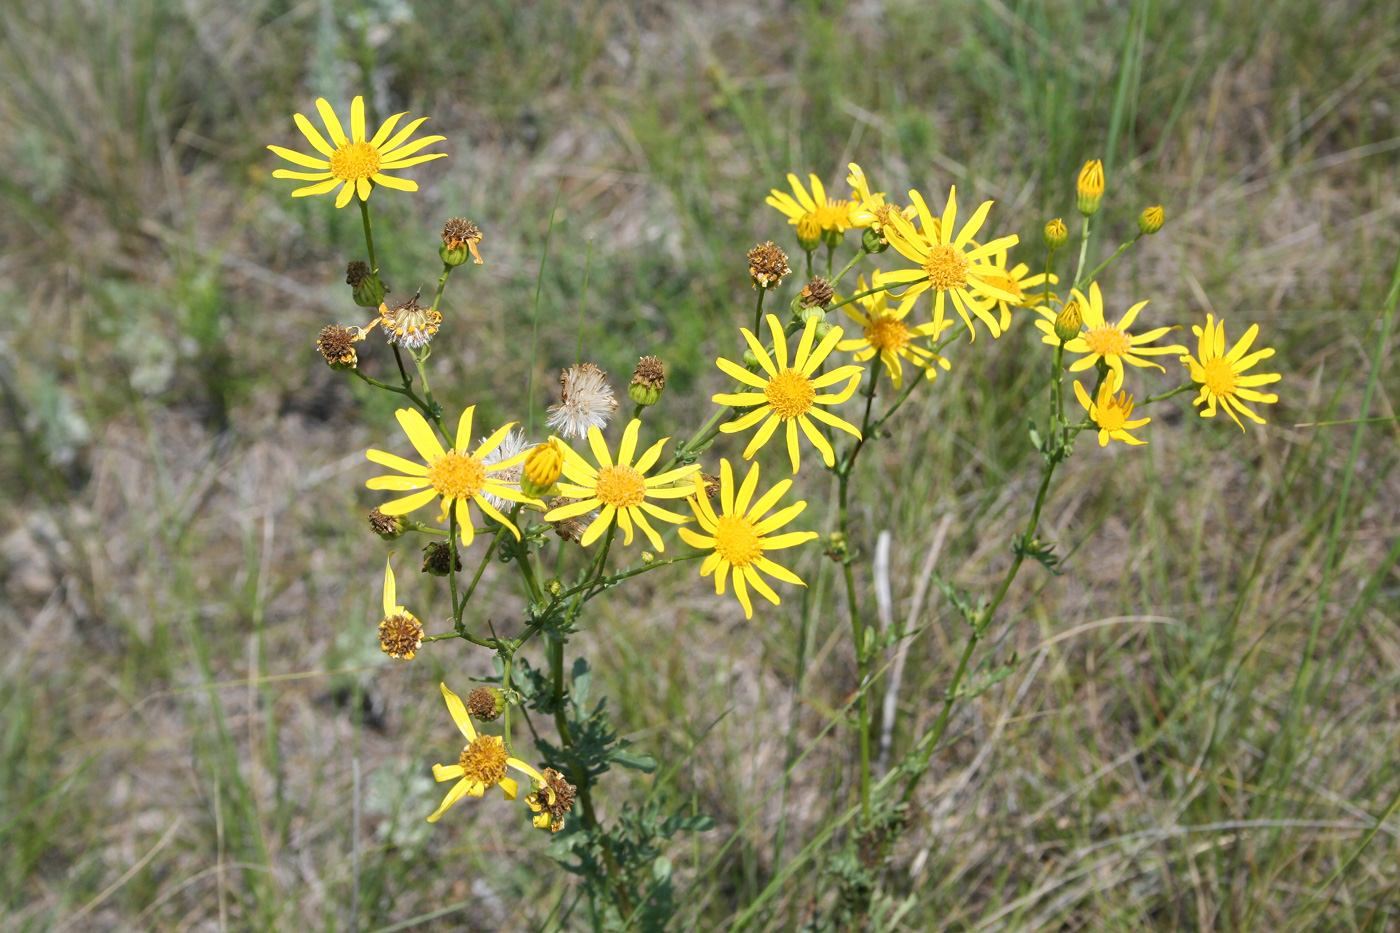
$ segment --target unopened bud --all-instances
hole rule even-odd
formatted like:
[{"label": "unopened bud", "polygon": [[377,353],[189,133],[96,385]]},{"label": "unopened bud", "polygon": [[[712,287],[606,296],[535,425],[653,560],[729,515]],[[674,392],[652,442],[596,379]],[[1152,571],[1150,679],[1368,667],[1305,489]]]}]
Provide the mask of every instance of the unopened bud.
[{"label": "unopened bud", "polygon": [[652,551],[644,550],[641,554],[641,559],[643,564],[646,565],[652,564],[656,560],[656,556]]},{"label": "unopened bud", "polygon": [[642,406],[654,405],[661,397],[665,389],[664,364],[659,358],[652,356],[643,356],[635,369],[627,391],[630,399],[635,403]]},{"label": "unopened bud", "polygon": [[820,244],[822,237],[822,230],[814,214],[806,213],[798,221],[796,230],[799,244],[803,250],[810,253]]},{"label": "unopened bud", "polygon": [[468,712],[473,717],[482,721],[494,721],[504,712],[506,705],[505,695],[500,689],[492,687],[478,687],[469,692],[465,706]]},{"label": "unopened bud", "polygon": [[866,253],[873,254],[878,254],[883,252],[888,249],[888,241],[881,236],[881,233],[872,228],[866,228],[862,234],[862,248]]},{"label": "unopened bud", "polygon": [[840,246],[844,239],[844,231],[839,229],[828,229],[823,231],[821,238],[823,242],[830,248],[834,249]]},{"label": "unopened bud", "polygon": [[1043,241],[1046,247],[1053,250],[1062,248],[1068,243],[1068,230],[1062,219],[1056,218],[1046,224],[1043,231]]},{"label": "unopened bud", "polygon": [[1082,314],[1078,301],[1070,300],[1057,315],[1054,324],[1055,335],[1065,344],[1079,335],[1082,324]]},{"label": "unopened bud", "polygon": [[743,354],[742,359],[746,367],[752,368],[760,365],[759,357],[754,352],[751,348],[745,350]]},{"label": "unopened bud", "polygon": [[564,591],[563,583],[557,578],[551,578],[544,582],[544,590],[550,595],[554,597],[560,596]]},{"label": "unopened bud", "polygon": [[1157,233],[1164,224],[1165,217],[1163,207],[1159,205],[1143,209],[1138,218],[1138,225],[1141,232],[1145,235],[1151,235]]},{"label": "unopened bud", "polygon": [[1102,160],[1089,160],[1082,168],[1077,181],[1078,210],[1085,216],[1090,216],[1098,211],[1105,189],[1105,178]]},{"label": "unopened bud", "polygon": [[523,493],[536,498],[557,495],[556,484],[561,474],[564,457],[562,444],[557,437],[551,437],[549,440],[536,446],[526,457],[521,468],[520,486]]}]

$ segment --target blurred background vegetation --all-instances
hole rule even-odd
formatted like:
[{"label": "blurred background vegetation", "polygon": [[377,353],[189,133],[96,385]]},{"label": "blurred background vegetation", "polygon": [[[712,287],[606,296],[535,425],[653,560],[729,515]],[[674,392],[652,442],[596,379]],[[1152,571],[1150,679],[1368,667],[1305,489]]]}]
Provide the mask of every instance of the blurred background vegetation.
[{"label": "blurred background vegetation", "polygon": [[[455,214],[481,224],[485,267],[466,266],[449,287],[434,384],[451,409],[477,400],[492,421],[549,405],[557,366],[571,362],[590,248],[584,354],[620,378],[643,352],[668,361],[665,433],[689,433],[721,385],[713,366],[751,310],[744,251],[790,230],[762,199],[792,169],[838,184],[855,158],[883,191],[996,199],[993,228],[1021,234],[1028,263],[1045,219],[1071,213],[1073,176],[1085,158],[1103,157],[1109,181],[1102,257],[1145,205],[1165,204],[1168,226],[1108,274],[1110,303],[1146,298],[1160,323],[1224,315],[1234,338],[1256,320],[1284,378],[1265,429],[1160,408],[1137,451],[1083,444],[1045,514],[1068,573],[1023,572],[994,629],[987,664],[1016,661],[1008,679],[963,706],[890,870],[884,930],[1400,929],[1400,663],[1397,423],[1301,428],[1314,422],[1395,415],[1394,327],[1381,311],[1400,242],[1400,7],[1389,0],[1232,2],[618,2],[5,0],[0,6],[0,580],[0,930],[455,930],[576,928],[570,884],[517,811],[462,805],[433,830],[422,820],[439,798],[428,768],[453,748],[436,681],[489,674],[487,658],[431,649],[411,664],[386,663],[373,638],[385,546],[366,529],[363,448],[396,438],[388,404],[326,369],[313,350],[319,327],[356,320],[342,273],[361,252],[358,212],[288,195],[265,144],[299,145],[290,114],[365,93],[373,121],[404,108],[429,116],[451,157],[413,170],[421,195],[373,197],[381,265],[400,296],[437,278],[436,233]],[[665,855],[684,895],[675,928],[801,930],[833,888],[820,855],[778,888],[768,882],[848,800],[853,744],[842,726],[818,738],[855,686],[829,561],[811,546],[798,566],[817,605],[807,645],[798,647],[799,594],[750,623],[688,570],[652,574],[625,599],[600,599],[583,643],[625,734],[662,761],[664,779],[609,787],[605,814],[663,791],[718,822]],[[888,533],[888,612],[926,628],[911,646],[898,739],[934,716],[963,625],[928,583],[931,567],[974,590],[999,576],[1035,474],[1024,409],[1045,368],[1037,332],[1022,323],[1001,340],[956,347],[953,371],[908,407],[857,481],[862,549]],[[544,274],[534,396],[523,345],[555,194],[559,203]],[[484,605],[497,620],[519,612],[508,581],[487,578]],[[809,528],[832,526],[816,475],[807,481]],[[404,570],[427,620],[446,611]],[[761,797],[807,748],[783,797]],[[378,345],[361,354],[368,372],[389,365]]]}]

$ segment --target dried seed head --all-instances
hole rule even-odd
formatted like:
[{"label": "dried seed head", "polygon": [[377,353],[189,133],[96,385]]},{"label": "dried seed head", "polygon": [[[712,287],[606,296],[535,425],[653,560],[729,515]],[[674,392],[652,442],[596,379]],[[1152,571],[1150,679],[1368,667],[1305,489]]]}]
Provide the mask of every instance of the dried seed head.
[{"label": "dried seed head", "polygon": [[770,241],[756,245],[747,255],[751,278],[754,286],[766,289],[776,288],[785,276],[791,273],[786,252]]},{"label": "dried seed head", "polygon": [[716,475],[702,472],[700,475],[708,499],[713,499],[721,492],[721,483],[720,478]]},{"label": "dried seed head", "polygon": [[465,262],[469,253],[475,264],[482,264],[482,260],[476,246],[484,238],[476,224],[465,218],[452,218],[446,222],[442,232],[443,244],[440,248],[440,256],[448,266],[457,266]]},{"label": "dried seed head", "polygon": [[418,306],[418,294],[392,309],[380,304],[380,317],[388,342],[399,345],[411,350],[417,350],[429,344],[438,331],[442,321],[441,312]]},{"label": "dried seed head", "polygon": [[561,375],[561,402],[550,407],[547,425],[558,430],[567,438],[583,438],[591,427],[605,428],[610,415],[616,410],[618,404],[611,387],[607,384],[606,373],[592,363],[582,363],[565,370]]},{"label": "dried seed head", "polygon": [[361,260],[355,260],[348,263],[346,274],[346,283],[353,288],[358,288],[368,280],[370,276],[370,269],[367,263]]},{"label": "dried seed head", "polygon": [[469,692],[465,706],[468,712],[474,718],[484,721],[493,721],[501,715],[505,708],[505,700],[503,692],[496,688],[478,687]]},{"label": "dried seed head", "polygon": [[826,308],[832,301],[834,297],[834,288],[828,280],[822,277],[814,277],[801,291],[801,301],[805,306]]},{"label": "dried seed head", "polygon": [[391,541],[401,537],[407,530],[407,523],[402,517],[385,515],[376,507],[368,512],[368,518],[372,531],[383,539]]},{"label": "dried seed head", "polygon": [[460,572],[462,568],[461,558],[454,545],[444,542],[431,542],[424,549],[424,559],[421,571],[440,577],[448,576],[452,572]]},{"label": "dried seed head", "polygon": [[[598,513],[595,509],[583,515],[551,522],[557,535],[563,540],[578,543],[589,526],[596,518]],[[564,497],[557,497],[550,502],[549,506],[550,510],[576,503],[583,500]]]},{"label": "dried seed head", "polygon": [[559,771],[547,767],[542,772],[545,783],[536,787],[535,791],[526,798],[527,805],[536,813],[532,823],[539,829],[549,829],[553,834],[558,832],[564,827],[564,815],[571,811],[576,793],[576,787],[568,782]]},{"label": "dried seed head", "polygon": [[665,388],[664,365],[659,358],[652,356],[643,356],[634,370],[628,389],[628,396],[636,404],[646,406],[654,405],[660,398]]},{"label": "dried seed head", "polygon": [[381,304],[388,289],[363,260],[350,261],[347,267],[346,282],[352,289],[353,298],[356,304],[362,307],[375,308]]},{"label": "dried seed head", "polygon": [[337,370],[346,370],[354,368],[357,364],[357,355],[354,345],[360,338],[358,332],[338,325],[332,325],[324,328],[318,336],[316,343],[317,349],[331,368]]},{"label": "dried seed head", "polygon": [[410,613],[405,611],[392,615],[379,623],[379,635],[382,651],[394,659],[409,660],[414,658],[422,643],[423,628],[420,622]]}]

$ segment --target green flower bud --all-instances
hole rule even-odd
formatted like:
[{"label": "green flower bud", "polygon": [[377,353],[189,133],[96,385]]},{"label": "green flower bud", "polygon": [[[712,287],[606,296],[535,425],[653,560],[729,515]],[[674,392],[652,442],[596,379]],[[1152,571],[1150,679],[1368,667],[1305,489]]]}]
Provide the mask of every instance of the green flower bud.
[{"label": "green flower bud", "polygon": [[864,251],[870,254],[878,254],[883,252],[888,249],[889,244],[880,234],[872,228],[866,228],[862,233],[862,247]]},{"label": "green flower bud", "polygon": [[1054,324],[1055,335],[1065,344],[1079,335],[1082,324],[1082,312],[1077,301],[1071,300],[1061,310],[1056,317]]},{"label": "green flower bud", "polygon": [[388,289],[364,261],[356,260],[347,265],[346,283],[351,286],[353,299],[358,306],[374,309],[378,309],[388,291]]},{"label": "green flower bud", "polygon": [[1138,218],[1138,225],[1141,232],[1145,235],[1151,235],[1157,233],[1164,224],[1165,217],[1163,207],[1159,205],[1143,209]]},{"label": "green flower bud", "polygon": [[1077,195],[1078,209],[1086,217],[1096,213],[1101,203],[1105,188],[1105,178],[1102,160],[1089,160],[1082,168],[1077,181]]},{"label": "green flower bud", "polygon": [[1062,219],[1056,218],[1046,224],[1043,231],[1043,241],[1046,247],[1053,250],[1062,248],[1068,243],[1068,230]]},{"label": "green flower bud", "polygon": [[803,250],[810,253],[822,242],[822,231],[814,214],[806,213],[798,221],[796,230],[799,244]]},{"label": "green flower bud", "polygon": [[844,231],[837,229],[829,229],[822,232],[821,241],[831,248],[834,249],[840,246],[844,239]]}]

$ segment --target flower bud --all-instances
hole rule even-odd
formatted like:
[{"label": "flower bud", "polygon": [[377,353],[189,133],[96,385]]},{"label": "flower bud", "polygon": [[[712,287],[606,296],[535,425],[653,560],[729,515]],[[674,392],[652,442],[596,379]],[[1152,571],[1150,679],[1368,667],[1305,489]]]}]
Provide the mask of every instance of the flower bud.
[{"label": "flower bud", "polygon": [[347,265],[346,282],[352,289],[353,299],[358,306],[369,308],[378,308],[389,290],[363,260],[354,260]]},{"label": "flower bud", "polygon": [[1049,249],[1054,250],[1062,248],[1068,243],[1068,230],[1062,219],[1056,218],[1046,224],[1043,231],[1043,243]]},{"label": "flower bud", "polygon": [[653,356],[643,356],[635,369],[627,391],[630,399],[635,403],[642,406],[654,405],[660,398],[665,389],[664,364],[660,359]]},{"label": "flower bud", "polygon": [[477,265],[483,262],[477,249],[477,244],[483,239],[480,229],[472,222],[464,218],[451,218],[445,225],[441,234],[443,242],[439,249],[440,256],[446,266],[455,267],[464,263],[469,255]]},{"label": "flower bud", "polygon": [[551,437],[549,440],[536,446],[526,457],[522,465],[520,480],[521,491],[527,495],[538,498],[548,495],[557,495],[556,484],[562,471],[564,456],[562,445],[557,437]]},{"label": "flower bud", "polygon": [[839,229],[828,229],[823,231],[821,238],[823,242],[830,248],[834,249],[840,246],[844,239],[844,231]]},{"label": "flower bud", "polygon": [[368,514],[368,518],[372,531],[384,540],[389,541],[395,540],[403,535],[408,529],[408,522],[401,516],[389,516],[381,512],[379,508],[373,508]]},{"label": "flower bud", "polygon": [[796,227],[799,244],[803,250],[810,253],[821,243],[822,231],[814,213],[805,213],[798,221]]},{"label": "flower bud", "polygon": [[424,559],[422,567],[422,572],[441,577],[447,576],[452,572],[461,572],[462,566],[460,556],[452,544],[443,542],[433,542],[424,547]]},{"label": "flower bud", "polygon": [[472,717],[482,721],[493,721],[501,716],[506,706],[505,694],[499,689],[494,687],[476,687],[469,693],[465,705],[468,712]]},{"label": "flower bud", "polygon": [[564,591],[564,584],[557,578],[551,578],[544,582],[544,589],[550,596],[557,597],[561,595]]},{"label": "flower bud", "polygon": [[1082,324],[1082,314],[1078,301],[1070,300],[1061,310],[1056,317],[1054,324],[1054,332],[1063,344],[1073,339],[1079,335]]},{"label": "flower bud", "polygon": [[746,367],[753,368],[760,365],[759,358],[752,349],[745,349],[742,359]]},{"label": "flower bud", "polygon": [[1158,205],[1143,210],[1138,217],[1138,226],[1143,235],[1151,235],[1157,233],[1164,224],[1165,217],[1163,207]]},{"label": "flower bud", "polygon": [[878,254],[887,250],[889,245],[887,240],[882,237],[880,232],[872,228],[866,228],[862,233],[862,248],[866,253],[873,254]]},{"label": "flower bud", "polygon": [[649,565],[655,562],[656,556],[654,553],[648,550],[644,550],[641,554],[641,560],[644,565]]},{"label": "flower bud", "polygon": [[1082,168],[1077,181],[1078,210],[1086,217],[1094,214],[1099,208],[1105,188],[1105,180],[1102,160],[1089,160]]}]

